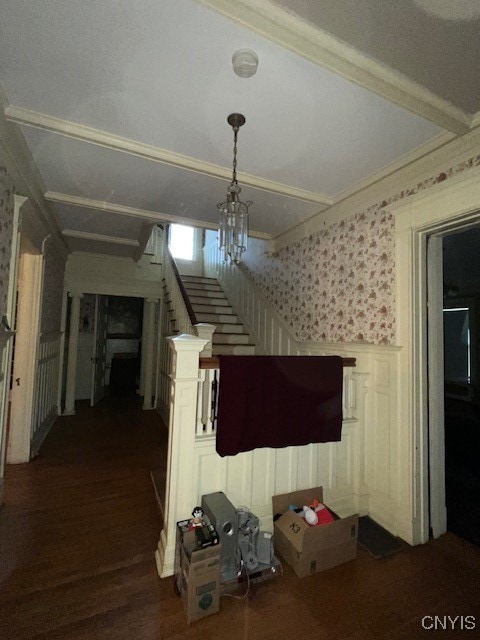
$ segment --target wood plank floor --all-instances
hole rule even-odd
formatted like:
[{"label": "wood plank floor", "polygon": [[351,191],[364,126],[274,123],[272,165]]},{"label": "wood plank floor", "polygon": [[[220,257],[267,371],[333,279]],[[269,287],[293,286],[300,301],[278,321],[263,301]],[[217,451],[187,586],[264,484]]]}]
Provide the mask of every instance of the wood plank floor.
[{"label": "wood plank floor", "polygon": [[165,462],[166,430],[154,412],[141,412],[130,398],[107,399],[93,410],[82,404],[76,416],[59,419],[37,457],[31,464],[6,468],[6,504],[0,511],[0,639],[5,640],[97,640],[146,640],[192,638],[278,640],[282,638],[368,639],[373,638],[411,639],[432,637],[434,631],[422,629],[422,616],[475,616],[476,630],[438,631],[439,637],[480,637],[480,549],[450,534],[420,547],[409,548],[380,561],[360,549],[357,560],[300,581],[284,562],[283,574],[274,580],[252,586],[246,599],[221,598],[221,612],[187,626],[180,599],[174,594],[172,578],[161,580],[157,576],[153,554],[158,540],[161,524],[149,473]]}]

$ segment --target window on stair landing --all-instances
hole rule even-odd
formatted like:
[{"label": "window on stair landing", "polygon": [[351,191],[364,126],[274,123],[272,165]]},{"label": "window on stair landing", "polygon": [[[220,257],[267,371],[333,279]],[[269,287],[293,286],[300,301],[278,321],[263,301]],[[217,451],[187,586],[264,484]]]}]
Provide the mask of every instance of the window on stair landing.
[{"label": "window on stair landing", "polygon": [[192,227],[178,224],[170,224],[169,242],[169,246],[172,256],[177,259],[192,261],[194,256],[194,228]]}]

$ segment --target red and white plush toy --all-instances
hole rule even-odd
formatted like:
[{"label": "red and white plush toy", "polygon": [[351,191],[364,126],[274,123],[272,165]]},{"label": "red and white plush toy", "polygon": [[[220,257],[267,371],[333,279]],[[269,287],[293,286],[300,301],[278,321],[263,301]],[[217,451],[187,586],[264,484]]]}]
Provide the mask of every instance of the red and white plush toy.
[{"label": "red and white plush toy", "polygon": [[324,504],[320,503],[317,499],[314,499],[311,505],[303,507],[303,516],[308,524],[312,526],[316,526],[326,524],[333,522],[334,518]]}]

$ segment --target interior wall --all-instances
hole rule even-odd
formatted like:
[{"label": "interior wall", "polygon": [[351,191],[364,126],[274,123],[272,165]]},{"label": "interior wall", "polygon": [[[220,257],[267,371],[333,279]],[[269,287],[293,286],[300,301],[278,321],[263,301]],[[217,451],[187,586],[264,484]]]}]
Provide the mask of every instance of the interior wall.
[{"label": "interior wall", "polygon": [[67,253],[58,248],[57,241],[53,236],[49,236],[45,242],[44,251],[44,275],[41,326],[42,333],[60,333],[63,296],[63,285]]},{"label": "interior wall", "polygon": [[266,242],[249,238],[249,246],[244,258],[244,265],[257,285],[291,328],[298,340],[320,342],[353,342],[377,344],[396,344],[395,292],[395,248],[393,215],[383,210],[389,205],[437,184],[474,166],[480,166],[480,156],[476,155],[408,189],[389,195],[362,211],[353,211],[350,217],[319,232],[304,238],[299,242],[282,248],[273,255],[266,255]]},{"label": "interior wall", "polygon": [[192,261],[183,260],[176,258],[175,262],[180,275],[190,276],[188,275],[199,276],[204,276],[203,250],[202,252],[203,244],[203,229],[194,229],[194,253]]}]

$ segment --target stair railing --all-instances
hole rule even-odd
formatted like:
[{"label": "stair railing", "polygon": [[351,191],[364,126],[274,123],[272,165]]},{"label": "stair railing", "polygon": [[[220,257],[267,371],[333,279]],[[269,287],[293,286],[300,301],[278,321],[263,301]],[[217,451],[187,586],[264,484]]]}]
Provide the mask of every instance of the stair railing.
[{"label": "stair railing", "polygon": [[176,331],[179,333],[194,334],[195,332],[193,328],[196,323],[195,313],[189,299],[174,260],[167,245],[165,248],[165,254],[167,258],[165,261],[165,286],[168,297],[170,309],[173,312],[176,325]]},{"label": "stair railing", "polygon": [[[168,258],[167,263],[169,263],[171,267],[171,273],[172,277],[169,289],[175,299],[175,304],[174,309],[181,308],[181,314],[185,316],[183,309],[184,306],[189,318],[190,327],[193,327],[197,323],[197,319],[189,297],[179,273],[175,262],[168,246],[167,247],[167,254]],[[190,333],[190,331],[184,331],[182,329],[181,333]]]},{"label": "stair railing", "polygon": [[[157,393],[158,400],[157,407],[164,420],[168,425],[170,406],[169,398],[170,378],[172,370],[172,354],[167,345],[168,338],[174,335],[195,335],[207,342],[201,356],[211,356],[212,350],[212,337],[216,327],[206,323],[197,323],[195,313],[167,243],[167,233],[164,238],[163,254],[165,258],[165,266],[163,282],[163,313],[161,319],[161,345],[159,361],[159,381]],[[210,371],[202,371],[199,376],[198,383],[199,389],[197,401],[197,405],[203,407],[197,411],[201,417],[202,423],[197,421],[197,430],[202,429],[208,433],[212,433],[208,416],[208,407],[203,388],[210,389],[214,374]]]}]

